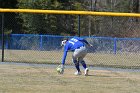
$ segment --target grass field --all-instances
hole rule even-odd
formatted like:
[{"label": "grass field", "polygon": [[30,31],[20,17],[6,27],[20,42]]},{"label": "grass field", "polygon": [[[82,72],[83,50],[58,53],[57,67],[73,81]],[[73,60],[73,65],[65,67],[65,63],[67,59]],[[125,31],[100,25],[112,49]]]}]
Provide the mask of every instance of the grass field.
[{"label": "grass field", "polygon": [[[140,54],[129,53],[119,54],[114,54],[98,53],[88,53],[86,57],[85,56],[85,60],[88,65],[99,66],[113,67],[128,68],[140,68]],[[10,62],[20,62],[37,63],[49,63],[54,64],[58,63],[57,64],[61,63],[62,58],[63,54],[63,52],[61,51],[42,51],[26,50],[5,50],[5,55],[4,60]],[[66,60],[66,64],[72,64],[71,59],[72,54],[73,53],[69,52]]]},{"label": "grass field", "polygon": [[79,76],[75,76],[73,73],[75,72],[75,69],[71,68],[67,68],[66,67],[65,72],[63,75],[59,75],[56,73],[55,66],[36,66],[32,64],[28,65],[22,65],[10,64],[6,63],[8,64],[0,64],[0,93],[140,93],[140,72],[123,72],[107,70],[100,70],[90,69],[89,77],[88,75],[87,77],[83,75]]}]

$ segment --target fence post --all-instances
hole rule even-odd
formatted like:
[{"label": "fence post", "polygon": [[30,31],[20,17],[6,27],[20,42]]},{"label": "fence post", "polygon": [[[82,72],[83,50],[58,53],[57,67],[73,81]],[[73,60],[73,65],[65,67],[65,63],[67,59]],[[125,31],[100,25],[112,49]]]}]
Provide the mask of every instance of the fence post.
[{"label": "fence post", "polygon": [[80,15],[78,15],[78,35],[80,38]]},{"label": "fence post", "polygon": [[116,54],[117,48],[117,38],[115,36],[114,41],[114,54]]},{"label": "fence post", "polygon": [[4,62],[4,13],[2,13],[2,29],[1,27],[2,33],[2,62]]}]

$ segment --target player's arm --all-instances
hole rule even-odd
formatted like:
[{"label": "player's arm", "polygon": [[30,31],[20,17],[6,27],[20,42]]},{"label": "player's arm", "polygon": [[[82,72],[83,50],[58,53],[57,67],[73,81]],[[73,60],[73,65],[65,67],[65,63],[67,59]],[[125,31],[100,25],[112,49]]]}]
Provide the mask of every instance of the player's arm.
[{"label": "player's arm", "polygon": [[64,66],[67,54],[67,51],[64,51],[64,52],[61,65],[60,64],[57,68],[57,72],[60,74],[63,74],[64,72]]},{"label": "player's arm", "polygon": [[66,58],[67,54],[67,51],[64,51],[63,57],[62,60],[62,65],[66,64],[65,63]]},{"label": "player's arm", "polygon": [[66,57],[67,57],[67,53],[69,49],[69,48],[68,44],[64,46],[64,51],[62,61],[62,65],[66,64],[65,63]]},{"label": "player's arm", "polygon": [[92,46],[87,40],[83,39],[83,40],[88,46],[92,47]]},{"label": "player's arm", "polygon": [[92,47],[92,45],[86,40],[82,38],[80,38],[80,42],[81,41],[85,43],[89,46]]}]

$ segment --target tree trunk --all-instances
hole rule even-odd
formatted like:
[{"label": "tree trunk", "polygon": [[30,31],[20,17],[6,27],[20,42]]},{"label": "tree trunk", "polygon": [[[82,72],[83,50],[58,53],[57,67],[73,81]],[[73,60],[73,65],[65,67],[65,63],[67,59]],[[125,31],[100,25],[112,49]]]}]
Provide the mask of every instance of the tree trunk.
[{"label": "tree trunk", "polygon": [[[132,12],[135,13],[139,13],[139,0],[133,0],[132,4],[133,2],[132,7]],[[135,18],[135,21],[138,22],[138,18]]]}]

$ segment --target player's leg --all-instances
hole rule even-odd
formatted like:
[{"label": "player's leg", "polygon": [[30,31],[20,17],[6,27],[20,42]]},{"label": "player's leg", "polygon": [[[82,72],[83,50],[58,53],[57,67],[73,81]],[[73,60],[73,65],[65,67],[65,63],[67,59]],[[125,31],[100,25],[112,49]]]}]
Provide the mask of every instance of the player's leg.
[{"label": "player's leg", "polygon": [[79,66],[79,62],[78,62],[76,57],[73,55],[72,58],[72,60],[75,65],[75,68],[78,70],[73,74],[77,75],[81,75],[80,67]]},{"label": "player's leg", "polygon": [[81,63],[84,69],[88,68],[87,67],[87,66],[85,62],[82,57],[79,57],[78,59],[79,63]]},{"label": "player's leg", "polygon": [[[73,54],[73,60],[74,62],[75,58],[78,63],[78,68],[79,66],[79,61],[85,69],[86,74],[88,74],[87,69],[87,67],[85,61],[83,59],[86,55],[87,54],[87,50],[86,47],[82,47],[80,48],[75,50]],[[78,58],[78,62],[77,60]],[[75,61],[74,63],[76,63]],[[80,69],[80,68],[79,67],[79,69]],[[80,72],[81,72],[81,71],[80,70]]]},{"label": "player's leg", "polygon": [[86,70],[87,67],[85,61],[82,59],[87,55],[87,51],[86,47],[83,47],[78,50],[80,51],[78,55],[79,55],[78,58],[78,60]]},{"label": "player's leg", "polygon": [[78,60],[82,65],[85,70],[84,71],[85,76],[87,76],[89,71],[89,69],[88,69],[86,64],[82,57],[79,57]]},{"label": "player's leg", "polygon": [[82,47],[84,48],[81,48],[80,56],[78,58],[79,64],[80,62],[85,70],[85,75],[89,75],[88,74],[89,69],[88,69],[86,64],[84,60],[83,60],[86,55],[87,55],[87,51],[86,47]]}]

